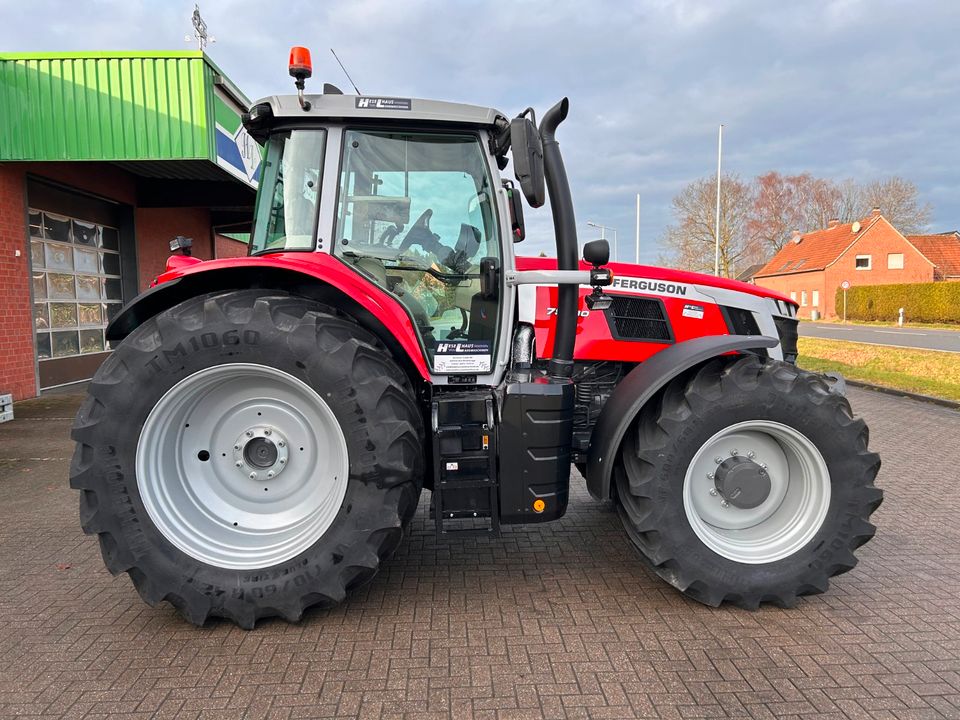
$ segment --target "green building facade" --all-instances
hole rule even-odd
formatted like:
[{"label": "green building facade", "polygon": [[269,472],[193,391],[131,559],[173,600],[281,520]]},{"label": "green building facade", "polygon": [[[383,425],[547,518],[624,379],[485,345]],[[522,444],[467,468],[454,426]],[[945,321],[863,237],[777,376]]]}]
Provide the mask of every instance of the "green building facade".
[{"label": "green building facade", "polygon": [[203,52],[0,53],[0,299],[11,311],[14,352],[0,353],[0,391],[28,398],[41,390],[88,379],[109,352],[102,332],[115,313],[162,271],[170,239],[179,234],[194,238],[194,254],[204,258],[245,254],[246,246],[236,240],[248,229],[260,170],[261,149],[247,134],[239,121],[250,101]]}]

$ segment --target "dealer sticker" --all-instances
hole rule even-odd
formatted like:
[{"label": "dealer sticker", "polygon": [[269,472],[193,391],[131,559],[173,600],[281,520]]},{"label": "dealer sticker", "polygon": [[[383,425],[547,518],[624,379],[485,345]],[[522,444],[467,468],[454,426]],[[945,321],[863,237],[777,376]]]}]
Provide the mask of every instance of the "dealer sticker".
[{"label": "dealer sticker", "polygon": [[411,110],[411,100],[407,98],[375,97],[370,96],[360,96],[355,99],[355,107],[359,109],[390,110],[400,110],[407,111]]},{"label": "dealer sticker", "polygon": [[703,319],[704,315],[704,307],[699,305],[685,304],[682,313],[684,317],[699,319]]},{"label": "dealer sticker", "polygon": [[475,341],[455,340],[453,341],[441,341],[437,343],[434,356],[434,371],[440,373],[487,373],[491,371],[492,361],[491,341]]}]

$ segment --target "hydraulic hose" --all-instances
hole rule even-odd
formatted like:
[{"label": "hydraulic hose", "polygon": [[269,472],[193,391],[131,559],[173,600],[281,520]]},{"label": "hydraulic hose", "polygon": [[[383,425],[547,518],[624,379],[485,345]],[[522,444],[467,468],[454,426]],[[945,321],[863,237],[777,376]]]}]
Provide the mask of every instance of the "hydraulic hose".
[{"label": "hydraulic hose", "polygon": [[[543,157],[546,185],[550,200],[557,248],[558,270],[578,270],[578,243],[573,203],[562,157],[555,133],[558,126],[568,115],[569,99],[564,98],[544,114],[539,127],[543,148]],[[572,373],[576,328],[579,287],[573,284],[559,284],[558,289],[558,300],[553,352],[549,365],[549,374],[556,377],[569,377]]]}]

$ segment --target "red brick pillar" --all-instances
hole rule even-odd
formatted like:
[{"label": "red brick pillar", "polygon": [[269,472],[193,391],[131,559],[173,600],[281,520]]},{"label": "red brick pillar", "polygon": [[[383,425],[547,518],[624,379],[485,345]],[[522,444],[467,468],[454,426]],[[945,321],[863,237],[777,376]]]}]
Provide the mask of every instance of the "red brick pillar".
[{"label": "red brick pillar", "polygon": [[25,190],[25,179],[23,171],[16,166],[0,165],[0,394],[11,392],[15,400],[37,396],[32,308],[30,300],[29,244],[27,240]]}]

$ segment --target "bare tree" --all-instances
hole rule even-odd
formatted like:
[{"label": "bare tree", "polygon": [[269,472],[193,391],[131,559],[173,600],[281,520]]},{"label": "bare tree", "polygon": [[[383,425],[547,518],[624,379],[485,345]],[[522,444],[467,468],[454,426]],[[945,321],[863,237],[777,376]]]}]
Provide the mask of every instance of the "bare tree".
[{"label": "bare tree", "polygon": [[929,223],[932,215],[932,206],[928,203],[921,203],[918,190],[915,184],[899,176],[894,176],[887,179],[860,183],[848,178],[835,186],[839,192],[833,216],[839,218],[841,222],[850,222],[863,219],[869,216],[873,208],[879,208],[884,217],[895,227],[904,234],[921,233]]},{"label": "bare tree", "polygon": [[837,218],[841,223],[847,223],[862,219],[869,213],[869,209],[865,209],[865,202],[863,198],[863,187],[852,179],[846,179],[836,185],[838,194],[831,218]]},{"label": "bare tree", "polygon": [[868,215],[871,208],[878,207],[885,218],[903,234],[915,234],[923,232],[930,222],[933,207],[928,203],[921,204],[918,190],[915,184],[901,177],[894,176],[884,180],[875,180],[862,187],[862,198],[866,205],[863,216]]},{"label": "bare tree", "polygon": [[[922,232],[929,222],[932,210],[930,204],[921,204],[917,188],[913,183],[896,176],[863,184],[852,179],[836,182],[806,173],[790,176],[771,171],[749,182],[741,181],[737,175],[724,175],[722,185],[720,243],[720,274],[731,276],[751,263],[765,261],[782,248],[795,230],[810,231],[827,227],[831,218],[847,223],[869,217],[872,207],[879,207],[884,216],[903,234]],[[683,188],[673,200],[674,224],[666,229],[662,243],[668,252],[659,259],[662,264],[711,273],[714,268],[716,180],[714,176],[696,180]]]},{"label": "bare tree", "polygon": [[[663,238],[663,245],[668,249],[667,264],[685,269],[703,272],[713,272],[716,242],[715,227],[716,197],[716,176],[696,180],[684,187],[672,201],[675,224],[668,227]],[[751,224],[751,215],[755,200],[754,184],[741,181],[737,175],[723,175],[721,186],[721,214],[719,247],[721,275],[730,277],[744,267],[763,258],[761,245]]]},{"label": "bare tree", "polygon": [[792,235],[793,230],[809,230],[825,227],[832,218],[840,198],[840,192],[832,182],[806,174],[787,176],[773,170],[756,178],[755,200],[750,223],[751,232],[758,238],[766,254],[771,256],[782,248]]}]

